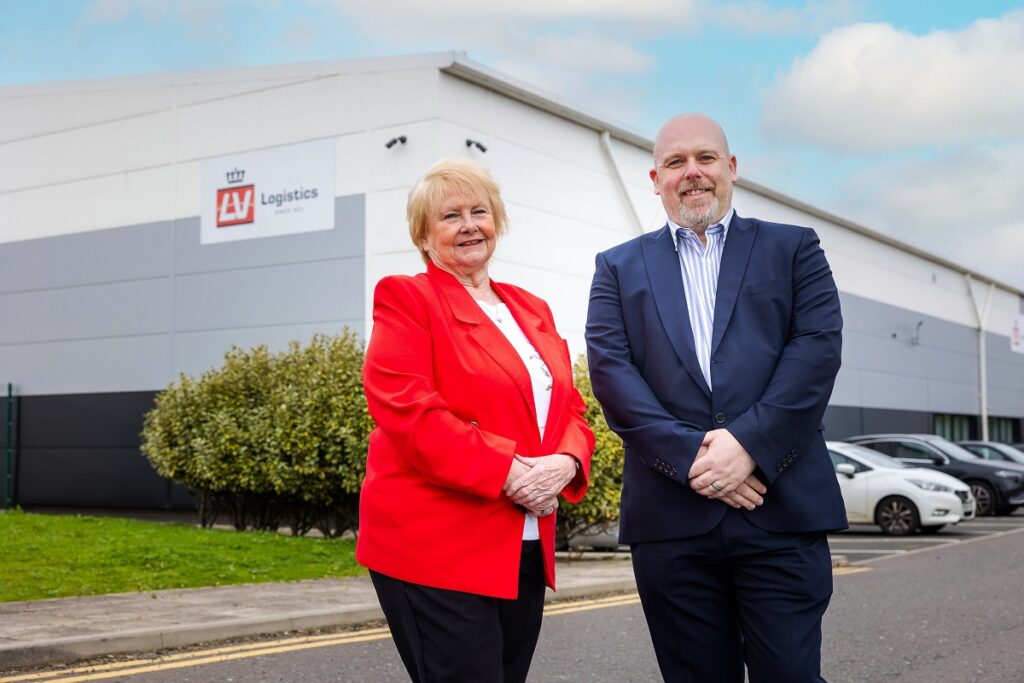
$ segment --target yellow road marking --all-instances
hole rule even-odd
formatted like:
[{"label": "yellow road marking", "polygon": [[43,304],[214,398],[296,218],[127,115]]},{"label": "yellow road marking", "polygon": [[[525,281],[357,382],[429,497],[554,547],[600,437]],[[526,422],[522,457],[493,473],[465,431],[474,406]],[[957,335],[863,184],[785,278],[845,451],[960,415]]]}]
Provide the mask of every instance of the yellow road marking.
[{"label": "yellow road marking", "polygon": [[838,575],[853,574],[873,571],[873,568],[869,567],[863,567],[859,566],[857,567],[848,566],[844,567],[837,567],[833,568],[833,575]]},{"label": "yellow road marking", "polygon": [[630,594],[606,598],[591,600],[573,602],[549,606],[544,611],[547,616],[565,614],[604,608],[633,604],[639,603],[639,598],[637,594]]},{"label": "yellow road marking", "polygon": [[384,627],[351,633],[302,637],[189,652],[148,659],[134,660],[108,664],[0,678],[0,683],[15,683],[25,681],[57,681],[64,682],[100,680],[121,675],[130,675],[265,655],[350,643],[371,641],[390,637],[390,631]]},{"label": "yellow road marking", "polygon": [[[138,659],[106,664],[0,678],[0,683],[77,683],[223,662],[253,657],[299,651],[324,647],[385,639],[390,637],[390,631],[385,627],[341,634],[323,634],[200,650],[146,659]],[[545,606],[545,615],[552,616],[640,603],[637,593],[571,602]],[[852,574],[872,571],[871,567],[835,567],[832,575]]]}]

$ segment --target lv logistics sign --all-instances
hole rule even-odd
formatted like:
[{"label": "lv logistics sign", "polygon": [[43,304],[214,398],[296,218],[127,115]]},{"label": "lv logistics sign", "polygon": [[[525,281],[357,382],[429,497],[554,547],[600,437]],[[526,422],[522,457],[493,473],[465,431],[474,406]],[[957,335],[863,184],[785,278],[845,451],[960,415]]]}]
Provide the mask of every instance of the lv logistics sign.
[{"label": "lv logistics sign", "polygon": [[210,159],[202,163],[201,244],[209,244],[330,229],[334,228],[335,141],[329,139]]}]

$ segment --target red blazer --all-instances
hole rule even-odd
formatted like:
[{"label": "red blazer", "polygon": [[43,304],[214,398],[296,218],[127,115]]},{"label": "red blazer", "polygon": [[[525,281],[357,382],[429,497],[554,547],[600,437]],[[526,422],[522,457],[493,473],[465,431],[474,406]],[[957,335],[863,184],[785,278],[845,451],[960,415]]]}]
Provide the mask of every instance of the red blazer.
[{"label": "red blazer", "polygon": [[[515,455],[572,454],[582,467],[561,495],[577,503],[586,491],[594,437],[584,418],[585,407],[573,383],[568,345],[557,333],[547,303],[517,287],[491,282],[551,371],[553,386],[544,439],[540,439],[530,377],[517,352],[455,277],[430,264],[426,274],[386,277],[377,284],[374,297],[374,323],[364,366],[364,383],[370,412],[377,425],[370,437],[366,476],[362,486],[356,558],[362,565],[391,577],[423,585],[502,598],[516,598],[524,516],[501,491]],[[539,519],[546,583],[554,589],[554,514]]]}]

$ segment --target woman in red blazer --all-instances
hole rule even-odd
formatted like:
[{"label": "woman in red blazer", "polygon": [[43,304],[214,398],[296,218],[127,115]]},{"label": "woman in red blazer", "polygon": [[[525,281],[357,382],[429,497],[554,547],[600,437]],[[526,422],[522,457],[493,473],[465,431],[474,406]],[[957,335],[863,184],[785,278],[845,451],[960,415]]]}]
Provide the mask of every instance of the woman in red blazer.
[{"label": "woman in red blazer", "polygon": [[367,566],[405,666],[414,681],[524,681],[539,633],[545,585],[554,588],[554,529],[558,495],[577,503],[586,490],[594,438],[584,418],[584,404],[574,386],[568,347],[556,330],[546,302],[520,288],[488,279],[488,262],[508,221],[497,186],[483,167],[466,159],[440,161],[411,190],[407,209],[410,234],[427,265],[426,274],[384,277],[375,289],[372,330],[364,368],[365,392],[377,428],[371,433],[366,475],[361,494],[357,560]]}]

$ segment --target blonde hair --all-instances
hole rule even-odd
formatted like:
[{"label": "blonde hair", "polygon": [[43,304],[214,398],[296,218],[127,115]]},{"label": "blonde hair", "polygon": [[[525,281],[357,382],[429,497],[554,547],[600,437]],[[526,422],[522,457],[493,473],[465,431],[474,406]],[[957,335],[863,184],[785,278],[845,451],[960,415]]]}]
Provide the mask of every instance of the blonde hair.
[{"label": "blonde hair", "polygon": [[423,177],[414,184],[410,191],[407,204],[407,218],[410,236],[425,263],[430,261],[423,244],[428,232],[431,213],[452,193],[458,193],[488,201],[498,237],[504,235],[508,228],[508,218],[499,187],[485,168],[473,160],[462,158],[447,158],[439,161],[431,167]]}]

